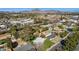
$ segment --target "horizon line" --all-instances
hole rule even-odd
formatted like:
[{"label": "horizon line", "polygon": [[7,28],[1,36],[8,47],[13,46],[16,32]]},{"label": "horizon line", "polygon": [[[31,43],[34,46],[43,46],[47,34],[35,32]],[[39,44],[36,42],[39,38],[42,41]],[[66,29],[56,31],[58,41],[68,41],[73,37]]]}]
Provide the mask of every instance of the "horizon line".
[{"label": "horizon line", "polygon": [[15,12],[28,11],[37,10],[41,10],[45,11],[48,10],[52,11],[53,10],[58,11],[71,12],[79,12],[79,8],[0,8],[0,12]]}]

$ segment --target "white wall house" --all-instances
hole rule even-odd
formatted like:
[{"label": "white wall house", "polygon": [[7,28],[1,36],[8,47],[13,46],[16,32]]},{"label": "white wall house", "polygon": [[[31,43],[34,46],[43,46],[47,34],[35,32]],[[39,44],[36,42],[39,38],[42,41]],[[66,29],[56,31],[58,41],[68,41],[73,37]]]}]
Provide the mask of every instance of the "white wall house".
[{"label": "white wall house", "polygon": [[6,28],[6,25],[0,25],[0,28]]},{"label": "white wall house", "polygon": [[9,22],[14,25],[18,24],[18,23],[23,25],[27,24],[31,24],[35,22],[34,21],[33,19],[23,19],[23,20],[11,21]]}]

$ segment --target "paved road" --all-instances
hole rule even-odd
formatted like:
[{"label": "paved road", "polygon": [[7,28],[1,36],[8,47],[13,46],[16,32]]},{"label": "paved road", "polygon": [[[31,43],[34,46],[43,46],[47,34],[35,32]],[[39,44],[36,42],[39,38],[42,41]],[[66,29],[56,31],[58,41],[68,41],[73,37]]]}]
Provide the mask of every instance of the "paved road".
[{"label": "paved road", "polygon": [[75,50],[73,51],[79,51],[79,44],[78,44]]},{"label": "paved road", "polygon": [[79,51],[79,41],[78,44],[75,50],[73,51]]}]

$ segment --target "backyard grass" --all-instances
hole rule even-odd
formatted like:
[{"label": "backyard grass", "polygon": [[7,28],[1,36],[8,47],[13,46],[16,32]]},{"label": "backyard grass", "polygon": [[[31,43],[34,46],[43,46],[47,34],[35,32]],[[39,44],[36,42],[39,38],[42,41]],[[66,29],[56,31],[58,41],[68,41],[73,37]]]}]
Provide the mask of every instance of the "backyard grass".
[{"label": "backyard grass", "polygon": [[45,50],[51,47],[54,43],[52,42],[48,39],[47,38],[43,44],[42,49],[43,50]]},{"label": "backyard grass", "polygon": [[6,43],[6,40],[0,40],[0,45]]}]

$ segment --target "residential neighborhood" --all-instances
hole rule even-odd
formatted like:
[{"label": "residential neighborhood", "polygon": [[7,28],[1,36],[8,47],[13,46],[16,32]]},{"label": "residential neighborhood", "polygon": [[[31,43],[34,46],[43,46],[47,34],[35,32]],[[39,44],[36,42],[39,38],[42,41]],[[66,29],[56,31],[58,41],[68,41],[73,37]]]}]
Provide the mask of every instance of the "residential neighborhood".
[{"label": "residential neighborhood", "polygon": [[27,11],[23,12],[8,12],[0,13],[0,51],[75,51],[76,49],[79,50],[79,48],[77,47],[79,44],[79,13],[73,12],[54,11],[53,9],[53,11],[49,11],[33,10],[34,11],[25,12]]}]

